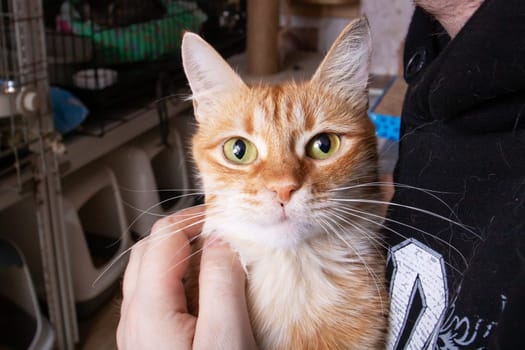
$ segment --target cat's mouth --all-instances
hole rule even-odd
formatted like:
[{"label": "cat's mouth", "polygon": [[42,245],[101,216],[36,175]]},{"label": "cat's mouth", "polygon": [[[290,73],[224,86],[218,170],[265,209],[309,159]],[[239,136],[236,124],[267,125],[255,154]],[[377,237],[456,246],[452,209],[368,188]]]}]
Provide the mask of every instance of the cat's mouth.
[{"label": "cat's mouth", "polygon": [[286,210],[285,206],[282,206],[281,209],[278,220],[279,223],[283,223],[289,221],[290,219],[289,215]]},{"label": "cat's mouth", "polygon": [[306,226],[310,227],[310,222],[307,220],[301,219],[297,216],[295,212],[289,208],[283,207],[279,212],[274,214],[273,218],[264,225],[265,229],[269,227],[268,224],[274,229],[278,231],[283,229],[287,232],[302,232]]}]

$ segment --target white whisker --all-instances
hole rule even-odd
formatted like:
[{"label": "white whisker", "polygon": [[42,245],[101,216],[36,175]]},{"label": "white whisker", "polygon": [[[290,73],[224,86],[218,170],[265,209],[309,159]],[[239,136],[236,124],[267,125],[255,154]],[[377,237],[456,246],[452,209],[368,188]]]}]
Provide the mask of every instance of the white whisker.
[{"label": "white whisker", "polygon": [[196,189],[188,188],[177,188],[147,189],[134,189],[128,188],[121,186],[119,186],[119,190],[123,192],[140,193],[161,192],[192,192],[192,194],[203,194],[205,193],[201,190],[203,189],[195,188]]},{"label": "white whisker", "polygon": [[457,216],[453,209],[442,199],[435,194],[455,194],[454,192],[440,191],[423,188],[394,182],[380,181],[365,183],[342,187],[330,190],[332,192],[339,191],[343,191],[352,189],[365,187],[376,186],[381,187],[379,186],[391,185],[397,188],[409,189],[421,192],[433,198],[443,205],[457,218]]},{"label": "white whisker", "polygon": [[[210,236],[207,241],[205,241],[201,248],[196,250],[187,256],[186,258],[179,261],[172,266],[167,272],[175,268],[181,264],[199,254],[203,251],[209,246],[219,239],[219,237],[217,236]],[[190,239],[189,244],[198,239],[201,235],[200,234]],[[175,254],[176,254],[186,247],[182,246]]]},{"label": "white whisker", "polygon": [[428,210],[422,209],[416,207],[390,202],[378,200],[369,199],[341,198],[333,198],[329,201],[341,202],[364,203],[385,205],[401,207],[407,209],[422,213],[430,216],[444,221],[457,226],[463,229],[482,241],[484,240],[481,236],[473,231],[465,225],[443,216],[432,212]]},{"label": "white whisker", "polygon": [[126,230],[127,231],[129,231],[132,226],[141,218],[145,215],[162,216],[151,212],[154,208],[158,207],[167,202],[177,199],[185,197],[193,196],[195,194],[184,194],[186,195],[182,195],[166,199],[155,204],[151,206],[144,210],[132,206],[128,203],[124,203],[127,205],[131,207],[136,210],[141,212],[138,216],[134,218],[128,226]]},{"label": "white whisker", "polygon": [[411,189],[423,192],[427,194],[435,193],[442,194],[455,194],[454,192],[442,191],[435,190],[418,187],[394,182],[384,181],[373,181],[375,182],[359,183],[358,184],[335,188],[330,190],[330,192],[334,192],[357,188],[371,186],[375,186],[392,185],[397,188]]},{"label": "white whisker", "polygon": [[[355,222],[353,222],[347,218],[341,216],[333,212],[336,211],[340,212],[344,214],[350,214],[342,208],[337,207],[330,209],[330,214],[333,215],[340,220],[345,223],[352,226],[362,233],[366,237],[378,245],[385,249],[388,249],[388,246],[380,239],[369,234],[365,228]],[[371,223],[381,226],[383,224],[373,221]],[[383,219],[383,217],[379,215],[374,215],[379,218]]]},{"label": "white whisker", "polygon": [[[149,235],[142,240],[136,243],[131,247],[125,250],[116,256],[103,270],[91,284],[95,285],[116,263],[126,255],[133,249],[142,245],[143,245],[152,240],[154,240],[153,244],[160,244],[171,236],[181,232],[188,228],[199,225],[205,221],[204,218],[173,231],[168,230],[176,225],[178,225],[187,221],[191,221],[199,217],[204,217],[205,214],[188,214],[186,218],[177,222],[173,223],[162,228],[157,235],[153,236]],[[196,239],[191,237],[190,242],[191,243]],[[161,232],[166,230],[166,233]]]},{"label": "white whisker", "polygon": [[[396,230],[370,219],[364,217],[361,215],[368,215],[374,217],[382,217],[378,215],[352,208],[344,208],[345,212],[349,215],[354,216],[377,225],[397,235],[406,240],[409,237],[407,237]],[[413,226],[391,219],[386,218],[386,220],[415,230],[423,234],[431,237],[444,244],[456,252],[461,258],[466,266],[468,266],[468,262],[464,255],[455,247],[448,242],[437,236],[431,234],[423,230]],[[461,271],[454,267],[454,266],[447,262],[446,264],[457,272],[461,274]]]},{"label": "white whisker", "polygon": [[335,224],[340,230],[335,229],[328,223],[329,227],[332,228],[332,233],[342,242],[350,249],[352,250],[354,254],[359,260],[363,265],[371,277],[374,282],[375,287],[380,301],[381,309],[384,309],[384,305],[383,300],[381,293],[381,289],[378,282],[379,278],[375,273],[368,265],[364,258],[359,253],[339,232],[340,231],[344,232],[345,228],[339,223],[333,219],[329,216],[325,216],[327,220],[329,220]]}]

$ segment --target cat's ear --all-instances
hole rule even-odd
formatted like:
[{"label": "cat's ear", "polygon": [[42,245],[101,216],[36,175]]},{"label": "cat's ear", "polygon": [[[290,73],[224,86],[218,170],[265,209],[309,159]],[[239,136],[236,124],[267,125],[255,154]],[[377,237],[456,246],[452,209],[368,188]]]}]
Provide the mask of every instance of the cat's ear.
[{"label": "cat's ear", "polygon": [[371,38],[369,25],[367,19],[363,17],[355,20],[348,24],[335,41],[312,78],[311,82],[327,88],[330,91],[340,96],[351,103],[358,104],[367,103],[368,97],[367,95],[371,49]]},{"label": "cat's ear", "polygon": [[188,32],[184,34],[181,47],[182,54],[183,68],[192,91],[195,110],[197,120],[202,121],[203,116],[207,115],[209,111],[217,101],[219,95],[225,91],[230,91],[247,87],[241,79],[215,49],[214,49],[198,35],[193,33]]}]

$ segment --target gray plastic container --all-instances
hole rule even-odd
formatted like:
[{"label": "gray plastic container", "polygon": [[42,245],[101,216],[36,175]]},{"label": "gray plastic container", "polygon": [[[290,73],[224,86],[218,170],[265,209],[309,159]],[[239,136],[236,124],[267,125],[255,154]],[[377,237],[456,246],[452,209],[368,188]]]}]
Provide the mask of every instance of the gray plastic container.
[{"label": "gray plastic container", "polygon": [[49,323],[40,311],[36,295],[25,259],[18,248],[7,240],[0,238],[0,311],[0,348],[4,348],[45,350],[53,348],[55,341],[54,333]]}]

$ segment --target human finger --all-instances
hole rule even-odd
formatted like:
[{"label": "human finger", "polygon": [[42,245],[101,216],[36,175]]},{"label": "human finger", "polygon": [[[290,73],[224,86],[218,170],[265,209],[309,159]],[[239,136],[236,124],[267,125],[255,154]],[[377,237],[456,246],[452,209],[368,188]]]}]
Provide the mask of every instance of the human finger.
[{"label": "human finger", "polygon": [[[184,286],[182,281],[188,267],[191,250],[189,239],[195,236],[200,232],[204,218],[204,211],[202,207],[193,207],[162,219],[156,222],[149,237],[148,245],[143,250],[139,272],[140,280],[137,290],[146,293],[157,300],[155,304],[162,307],[161,302],[171,303],[171,309],[182,313],[187,311]],[[159,288],[151,288],[155,286]]]},{"label": "human finger", "polygon": [[194,345],[194,349],[226,348],[231,349],[256,349],[249,319],[245,293],[245,273],[239,261],[238,255],[231,250],[228,245],[215,238],[211,238],[204,244],[201,261],[201,267],[199,279],[199,316],[197,321]]},{"label": "human finger", "polygon": [[127,349],[146,349],[152,346],[157,349],[171,348],[176,345],[181,349],[190,349],[195,329],[195,318],[186,313],[187,307],[182,279],[186,270],[190,253],[188,237],[193,237],[201,231],[203,215],[203,208],[193,208],[162,219],[155,223],[150,236],[137,245],[132,254],[130,263],[125,276],[125,290],[117,336],[119,347]]},{"label": "human finger", "polygon": [[149,251],[155,251],[155,246],[164,244],[166,239],[170,241],[173,235],[184,235],[186,239],[195,237],[200,231],[202,226],[201,222],[204,216],[204,206],[195,206],[178,212],[170,216],[165,217],[157,221],[151,230],[151,234],[135,244],[131,250],[129,262],[124,276],[123,287],[123,291],[124,299],[128,294],[132,294],[135,288],[139,274],[139,270],[145,253]]}]

